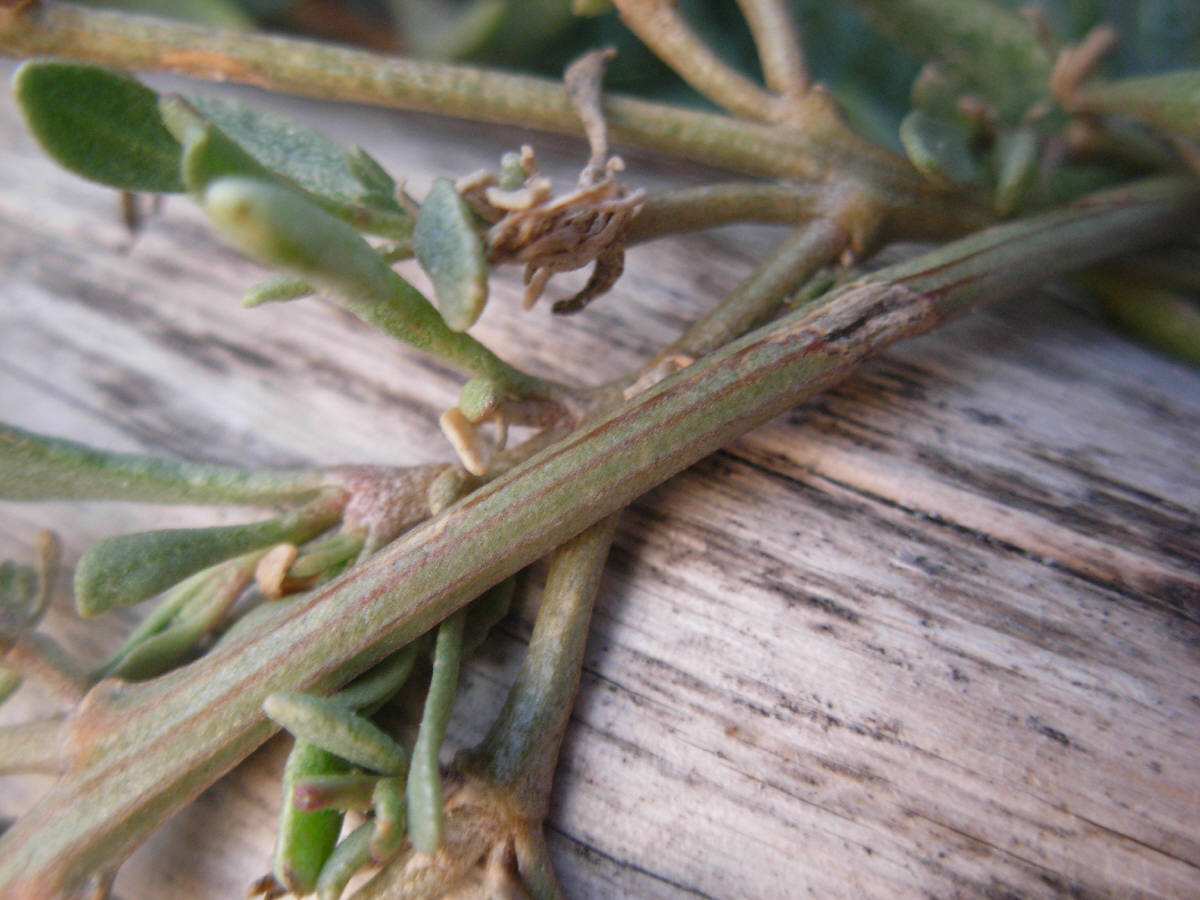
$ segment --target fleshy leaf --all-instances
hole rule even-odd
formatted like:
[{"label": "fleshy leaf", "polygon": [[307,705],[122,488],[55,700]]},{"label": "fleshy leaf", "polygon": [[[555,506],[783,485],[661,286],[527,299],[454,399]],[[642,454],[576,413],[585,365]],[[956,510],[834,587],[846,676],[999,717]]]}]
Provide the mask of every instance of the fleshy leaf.
[{"label": "fleshy leaf", "polygon": [[3,665],[0,665],[0,704],[2,704],[14,694],[18,690],[22,683],[22,678],[18,673]]},{"label": "fleshy leaf", "polygon": [[80,560],[75,573],[76,610],[83,616],[96,615],[114,606],[138,603],[174,585],[192,574],[238,555],[278,543],[305,540],[326,529],[335,522],[339,511],[331,505],[317,502],[308,507],[275,519],[251,524],[191,529],[171,529],[115,536],[101,541],[91,547]]},{"label": "fleshy leaf", "polygon": [[[379,191],[383,178],[392,183],[386,172],[361,150],[355,155],[356,163],[351,165],[351,154],[326,138],[287,119],[247,107],[230,99],[199,96],[165,95],[158,104],[165,125],[184,148],[181,176],[188,190],[199,200],[210,183],[222,176],[245,176],[286,186],[357,229],[406,241],[412,230],[412,217],[400,208],[393,194]],[[351,169],[360,169],[367,181],[360,181]]]},{"label": "fleshy leaf", "polygon": [[112,499],[130,501],[201,504],[222,502],[269,505],[310,496],[321,489],[324,475],[315,470],[256,471],[104,451],[79,443],[30,432],[0,423],[0,499],[27,501],[62,499]]},{"label": "fleshy leaf", "polygon": [[1030,128],[1022,128],[1002,136],[996,143],[997,185],[995,197],[995,208],[1000,215],[1008,215],[1018,207],[1032,183],[1036,173],[1039,157],[1039,147],[1037,135]]},{"label": "fleshy leaf", "polygon": [[370,844],[374,831],[374,823],[366,822],[358,827],[339,843],[321,871],[316,887],[317,900],[339,900],[351,878],[370,860]]},{"label": "fleshy leaf", "polygon": [[413,247],[417,260],[431,279],[439,308],[448,327],[455,332],[465,331],[477,321],[487,300],[487,260],[481,239],[475,229],[472,212],[449,180],[440,177],[434,183],[421,206],[413,234]]},{"label": "fleshy leaf", "polygon": [[306,740],[362,768],[383,774],[402,774],[408,770],[409,758],[403,747],[371,722],[334,700],[298,692],[283,692],[270,695],[262,706],[266,715],[301,740]]},{"label": "fleshy leaf", "polygon": [[921,110],[914,110],[907,115],[900,126],[900,138],[908,158],[921,173],[935,183],[946,187],[968,185],[975,181],[978,171],[977,164],[971,155],[966,132],[952,122],[930,116]]},{"label": "fleshy leaf", "polygon": [[438,760],[440,747],[444,739],[457,689],[463,642],[465,611],[461,610],[441,623],[438,630],[433,661],[433,670],[406,784],[407,817],[412,847],[421,852],[434,853],[442,846],[444,835],[444,816],[442,783]]},{"label": "fleshy leaf", "polygon": [[1072,102],[1072,107],[1089,112],[1127,116],[1149,124],[1165,132],[1200,139],[1200,69],[1190,69],[1165,74],[1105,82],[1090,83],[1079,88]]},{"label": "fleshy leaf", "polygon": [[333,809],[310,811],[297,809],[292,799],[293,786],[304,778],[345,773],[349,767],[343,760],[307,742],[297,741],[288,757],[283,776],[283,802],[279,822],[274,859],[274,874],[281,884],[298,896],[310,893],[315,888],[319,874],[335,848],[342,824],[343,814]]},{"label": "fleshy leaf", "polygon": [[63,167],[86,178],[123,190],[163,193],[178,192],[184,188],[179,174],[181,147],[161,121],[155,92],[129,77],[101,67],[55,61],[34,61],[23,64],[14,76],[13,91],[30,130],[44,150]]}]

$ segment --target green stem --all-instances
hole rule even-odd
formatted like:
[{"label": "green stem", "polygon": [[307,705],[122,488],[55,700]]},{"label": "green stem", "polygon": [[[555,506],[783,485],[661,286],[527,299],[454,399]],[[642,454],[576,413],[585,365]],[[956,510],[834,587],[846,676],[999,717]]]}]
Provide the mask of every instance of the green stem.
[{"label": "green stem", "polygon": [[764,223],[798,225],[824,212],[829,204],[829,191],[825,185],[801,185],[748,182],[712,184],[652,194],[647,197],[627,236],[629,243],[638,243],[670,235],[747,221]]},{"label": "green stem", "polygon": [[552,558],[543,598],[524,661],[503,708],[482,743],[472,752],[470,766],[489,784],[508,793],[514,805],[526,820],[539,824],[547,812],[555,764],[578,688],[592,608],[615,530],[617,515],[610,515],[557,549]]},{"label": "green stem", "polygon": [[149,832],[261,744],[274,731],[259,708],[268,695],[282,690],[329,691],[442,621],[479,594],[737,436],[847,377],[861,362],[898,340],[923,333],[974,303],[1011,295],[1045,279],[1164,239],[1196,225],[1200,191],[1194,181],[1162,178],[1093,197],[1086,203],[991,230],[833,292],[819,308],[790,315],[698,361],[484,486],[470,498],[408,533],[321,590],[267,611],[250,627],[235,628],[200,661],[147,684],[100,683],[71,723],[75,765],[0,840],[0,895],[66,896],[81,889],[95,871],[119,864]]},{"label": "green stem", "polygon": [[678,339],[656,356],[656,360],[666,360],[677,354],[696,357],[709,353],[734,336],[740,335],[765,322],[786,299],[788,295],[804,284],[818,268],[835,258],[847,247],[849,240],[847,232],[834,221],[820,217],[792,233],[757,269],[714,308],[695,322]]}]

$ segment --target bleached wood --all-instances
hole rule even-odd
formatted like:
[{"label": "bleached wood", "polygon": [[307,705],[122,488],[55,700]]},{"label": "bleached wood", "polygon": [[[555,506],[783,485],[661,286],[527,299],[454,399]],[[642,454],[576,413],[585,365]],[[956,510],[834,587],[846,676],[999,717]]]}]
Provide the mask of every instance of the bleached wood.
[{"label": "bleached wood", "polygon": [[[1193,896],[1200,893],[1200,543],[1200,375],[1113,336],[1084,311],[1037,293],[895,350],[832,394],[770,424],[651,493],[625,514],[596,614],[580,699],[567,739],[551,819],[551,847],[569,897]],[[461,381],[314,300],[241,311],[236,299],[262,272],[217,243],[188,203],[174,199],[132,247],[118,222],[115,196],[58,171],[35,150],[5,97],[0,117],[0,420],[113,448],[246,464],[431,461],[449,456],[435,423]],[[508,359],[572,381],[601,382],[644,360],[736,281],[773,240],[768,230],[737,229],[636,249],[617,291],[570,320],[522,312],[515,273],[500,282],[476,333]],[[159,832],[122,870],[116,893],[124,898],[237,896],[267,868],[285,743],[276,739]],[[501,152],[531,140],[545,166],[569,183],[587,153],[577,144],[419,117],[270,100],[369,150],[420,193],[433,177],[495,165]],[[36,528],[54,527],[70,564],[98,537],[157,526],[231,521],[246,511],[56,503],[0,505],[0,556],[29,560]],[[467,668],[449,744],[466,747],[483,733],[517,667],[533,611],[526,605]],[[61,586],[45,626],[89,662],[117,643],[136,611],[79,622]],[[0,788],[0,815],[15,816],[46,782],[6,778]],[[688,177],[634,159],[628,179],[655,184]],[[47,700],[28,688],[0,711],[9,722]]]}]

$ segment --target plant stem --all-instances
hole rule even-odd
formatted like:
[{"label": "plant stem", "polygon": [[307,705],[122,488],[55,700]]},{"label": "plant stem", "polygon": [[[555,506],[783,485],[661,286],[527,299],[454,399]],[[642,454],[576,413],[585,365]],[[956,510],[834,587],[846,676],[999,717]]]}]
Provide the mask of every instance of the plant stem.
[{"label": "plant stem", "polygon": [[695,32],[681,15],[675,2],[671,0],[615,0],[615,4],[625,25],[638,36],[641,41],[697,91],[727,111],[742,118],[766,122],[778,121],[782,112],[778,100],[720,58]]},{"label": "plant stem", "polygon": [[793,100],[803,95],[811,84],[805,62],[803,48],[787,5],[783,0],[737,0],[754,40],[767,86],[779,96]]},{"label": "plant stem", "polygon": [[67,763],[63,740],[66,716],[58,715],[0,728],[0,776],[21,773],[58,774],[64,771]]},{"label": "plant stem", "polygon": [[675,341],[656,356],[655,361],[667,360],[676,355],[695,357],[711,352],[734,335],[740,335],[761,324],[821,266],[836,258],[848,245],[849,239],[845,230],[829,218],[818,218],[795,231],[779,245],[757,269],[714,308],[695,322]]},{"label": "plant stem", "polygon": [[922,333],[975,303],[1011,295],[1047,278],[1163,239],[1195,225],[1200,193],[1194,180],[1160,178],[1096,196],[1076,206],[1002,226],[838,289],[819,308],[790,315],[691,365],[501,476],[318,591],[244,620],[198,662],[148,683],[133,686],[105,680],[95,687],[69,725],[73,765],[37,805],[0,838],[0,896],[63,897],[80,891],[94,872],[118,865],[148,833],[262,743],[274,730],[259,710],[266,697],[281,690],[329,691],[415,638],[495,584],[742,433],[838,382],[893,342]]},{"label": "plant stem", "polygon": [[542,602],[524,661],[503,708],[482,743],[471,754],[469,768],[494,787],[506,792],[515,808],[528,822],[538,825],[547,813],[555,763],[578,688],[592,608],[615,531],[617,514],[601,520],[556,550],[552,557]]},{"label": "plant stem", "polygon": [[33,632],[19,636],[3,657],[4,668],[24,677],[32,678],[42,684],[58,697],[71,702],[77,702],[82,699],[91,683],[82,667],[68,654],[60,644],[48,635]]},{"label": "plant stem", "polygon": [[[44,1],[21,11],[0,11],[0,52],[18,57],[47,56],[85,60],[126,70],[161,71],[250,84],[266,89],[312,97],[407,109],[578,135],[583,128],[560,82],[463,66],[411,60],[291,38],[229,31]],[[901,158],[842,127],[790,129],[609,95],[603,107],[610,139],[750,174],[801,180],[819,180],[837,171],[877,187],[899,229],[913,237],[959,233],[991,220],[986,210],[959,194],[932,186]]]},{"label": "plant stem", "polygon": [[826,185],[800,185],[754,182],[733,182],[710,184],[648,195],[627,236],[629,243],[638,243],[674,234],[705,229],[740,222],[752,222],[798,225],[824,212],[829,204],[830,191]]}]

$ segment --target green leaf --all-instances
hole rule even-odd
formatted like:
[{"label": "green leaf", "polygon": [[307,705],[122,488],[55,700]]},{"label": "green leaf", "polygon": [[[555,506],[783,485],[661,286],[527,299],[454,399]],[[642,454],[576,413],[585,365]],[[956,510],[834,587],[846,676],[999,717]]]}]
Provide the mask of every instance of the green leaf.
[{"label": "green leaf", "polygon": [[457,332],[465,331],[478,320],[487,299],[487,261],[482,242],[475,228],[474,217],[466,203],[448,179],[438,178],[434,183],[421,206],[413,234],[413,246],[416,258],[431,280],[440,311],[449,328]]},{"label": "green leaf", "polygon": [[370,860],[370,844],[374,831],[374,823],[366,822],[359,826],[338,844],[322,869],[316,885],[317,900],[338,900],[352,877]]},{"label": "green leaf", "polygon": [[997,182],[995,197],[995,209],[1001,216],[1008,216],[1018,207],[1033,181],[1039,160],[1039,144],[1037,135],[1032,129],[1022,128],[1004,135],[996,142]]},{"label": "green leaf", "polygon": [[360,146],[354,145],[345,151],[346,164],[351,174],[366,190],[364,196],[385,199],[394,207],[399,208],[395,197],[397,185],[395,181],[379,162]]},{"label": "green leaf", "polygon": [[405,837],[407,817],[403,780],[397,777],[382,778],[376,783],[371,802],[375,813],[374,828],[370,844],[370,855],[375,862],[381,863],[389,859],[399,851]]},{"label": "green leaf", "polygon": [[318,470],[257,471],[104,451],[76,442],[45,436],[0,423],[0,500],[41,501],[57,499],[107,499],[167,503],[235,503],[269,505],[309,497],[321,489],[326,476]]},{"label": "green leaf", "polygon": [[509,366],[471,336],[451,330],[435,307],[400,276],[351,228],[296,191],[263,180],[235,177],[219,179],[208,186],[202,205],[217,231],[236,247],[266,265],[281,268],[312,282],[316,287],[371,326],[470,372],[491,377],[511,396],[545,395],[552,390],[548,385]]},{"label": "green leaf", "polygon": [[954,123],[931,116],[921,110],[914,110],[907,115],[901,124],[900,137],[907,156],[916,168],[932,182],[945,187],[971,185],[978,177],[978,166],[970,152],[968,135]]},{"label": "green leaf", "polygon": [[2,704],[14,694],[18,690],[22,683],[22,678],[18,673],[3,665],[0,665],[0,704]]},{"label": "green leaf", "polygon": [[424,643],[421,639],[417,639],[389,656],[353,682],[330,697],[331,701],[355,710],[374,707],[390,698],[405,684],[413,668],[420,648]]},{"label": "green leaf", "polygon": [[492,380],[485,377],[477,377],[468,381],[460,391],[458,406],[467,420],[473,423],[480,423],[497,410],[504,398],[502,390]]},{"label": "green leaf", "polygon": [[0,563],[0,635],[13,634],[23,629],[33,616],[39,591],[39,581],[37,573],[32,566],[20,565],[7,560]]},{"label": "green leaf", "polygon": [[273,867],[275,876],[283,886],[298,896],[313,892],[322,869],[336,846],[343,819],[342,813],[333,809],[306,811],[297,809],[293,801],[294,786],[305,778],[334,775],[346,772],[349,768],[343,760],[309,743],[298,740],[289,755],[283,775],[283,801],[278,828]]},{"label": "green leaf", "polygon": [[315,288],[305,279],[288,275],[279,275],[259,282],[251,286],[241,300],[241,305],[246,308],[250,308],[270,303],[290,301],[310,296],[315,292]]},{"label": "green leaf", "polygon": [[[164,603],[147,618],[154,622],[154,628],[140,626],[102,673],[106,676],[112,675],[129,680],[142,680],[156,676],[173,668],[190,652],[203,637],[217,628],[239,595],[253,580],[255,567],[265,552],[259,550],[225,562],[193,575],[168,593]],[[174,608],[165,619],[163,613],[168,600]]]},{"label": "green leaf", "polygon": [[1106,269],[1096,273],[1083,274],[1078,276],[1100,300],[1101,309],[1114,325],[1132,337],[1166,354],[1200,367],[1200,306],[1180,293],[1134,277],[1123,277]]},{"label": "green leaf", "polygon": [[1101,83],[1089,83],[1079,89],[1073,106],[1088,112],[1126,116],[1149,124],[1165,132],[1200,139],[1200,69],[1191,69],[1159,75]]},{"label": "green leaf", "polygon": [[[412,233],[412,219],[394,198],[394,181],[363,151],[347,151],[324,136],[279,116],[257,110],[232,100],[198,95],[165,95],[158,104],[165,125],[185,149],[182,161],[183,182],[198,201],[211,182],[223,176],[244,176],[288,187],[359,230],[404,240]],[[393,192],[379,190],[384,183],[393,184]]]},{"label": "green leaf", "polygon": [[159,118],[156,93],[130,77],[100,67],[54,61],[34,61],[23,64],[14,76],[13,91],[30,130],[45,152],[63,167],[82,176],[122,190],[163,193],[180,192],[183,188],[179,173],[181,147]]},{"label": "green leaf", "polygon": [[186,577],[237,555],[283,542],[299,542],[320,533],[336,521],[339,511],[330,504],[318,501],[310,506],[272,520],[244,525],[188,529],[171,529],[116,536],[105,539],[92,546],[80,560],[75,573],[76,610],[83,616],[97,615],[115,606],[138,603],[176,584]]},{"label": "green leaf", "polygon": [[[376,162],[361,151],[349,151],[326,136],[280,115],[253,108],[230,98],[189,94],[186,98],[191,106],[265,167],[284,176],[315,196],[343,204],[352,204],[368,197],[373,205],[398,213],[402,212],[392,194],[394,183]],[[392,184],[391,189],[378,190],[382,177]]]},{"label": "green leaf", "polygon": [[270,695],[262,706],[267,716],[296,736],[365,769],[387,775],[402,774],[407,771],[409,763],[408,755],[402,746],[368,720],[335,700],[297,692],[283,692]]},{"label": "green leaf", "polygon": [[443,843],[444,833],[443,791],[438,759],[440,748],[446,732],[457,689],[463,641],[465,610],[460,610],[441,623],[437,635],[431,679],[414,749],[406,786],[407,816],[411,842],[416,851],[435,853]]}]

